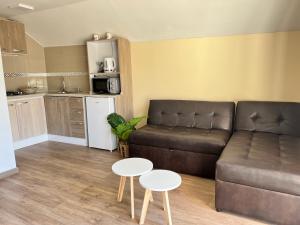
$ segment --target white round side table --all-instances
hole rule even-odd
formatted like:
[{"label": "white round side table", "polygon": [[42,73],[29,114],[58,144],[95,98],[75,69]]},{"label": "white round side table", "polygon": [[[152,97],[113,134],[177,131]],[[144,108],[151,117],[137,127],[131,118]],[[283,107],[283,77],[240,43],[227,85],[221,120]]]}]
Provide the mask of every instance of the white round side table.
[{"label": "white round side table", "polygon": [[140,185],[146,189],[144,199],[143,206],[141,214],[140,223],[141,225],[144,224],[145,219],[149,203],[152,197],[152,191],[162,192],[163,201],[164,207],[169,225],[172,225],[171,213],[168,194],[168,191],[175,189],[181,185],[182,180],[179,174],[176,173],[172,171],[166,170],[154,170],[142,176],[139,178]]},{"label": "white round side table", "polygon": [[[121,160],[120,160],[113,164],[112,167],[112,171],[116,174],[120,176],[121,176],[117,198],[118,202],[122,201],[124,189],[126,181],[126,177],[130,177],[131,199],[131,214],[132,220],[134,217],[134,191],[133,178],[136,176],[140,176],[144,174],[149,173],[153,168],[153,163],[150,161],[146,159],[142,158],[129,158]],[[150,198],[151,198],[152,201],[152,195]]]}]

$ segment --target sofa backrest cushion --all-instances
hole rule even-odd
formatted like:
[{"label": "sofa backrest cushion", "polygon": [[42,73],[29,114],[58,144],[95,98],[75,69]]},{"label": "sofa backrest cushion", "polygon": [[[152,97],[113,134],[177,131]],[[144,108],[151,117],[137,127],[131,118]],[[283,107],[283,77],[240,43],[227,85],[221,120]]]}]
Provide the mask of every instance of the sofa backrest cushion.
[{"label": "sofa backrest cushion", "polygon": [[235,129],[238,130],[257,131],[274,133],[275,134],[282,134],[296,136],[300,136],[300,103],[282,102],[263,102],[247,101],[238,102],[236,112]]},{"label": "sofa backrest cushion", "polygon": [[235,106],[235,102],[216,102],[198,101],[176,100],[150,100],[150,103],[148,115],[148,124],[154,125],[173,126],[194,128],[211,129],[220,129],[225,130],[232,131]]}]

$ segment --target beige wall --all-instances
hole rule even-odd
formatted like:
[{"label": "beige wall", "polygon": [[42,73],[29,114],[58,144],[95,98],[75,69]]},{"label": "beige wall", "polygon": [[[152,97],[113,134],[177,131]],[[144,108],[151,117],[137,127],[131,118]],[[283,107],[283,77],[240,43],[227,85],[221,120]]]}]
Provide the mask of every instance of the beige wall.
[{"label": "beige wall", "polygon": [[45,48],[45,54],[46,68],[48,73],[56,72],[86,72],[86,76],[62,77],[47,77],[48,86],[48,90],[53,92],[57,91],[61,88],[62,80],[65,79],[66,86],[68,91],[75,91],[78,87],[82,91],[86,92],[89,91],[89,79],[88,74],[87,53],[85,45],[76,45],[72,46],[67,46],[49,47]]},{"label": "beige wall", "polygon": [[86,45],[76,45],[74,46],[68,46],[50,47],[46,47],[45,50],[45,56],[47,72],[88,72],[87,55]]},{"label": "beige wall", "polygon": [[69,92],[77,92],[79,87],[79,90],[82,92],[89,92],[89,82],[88,75],[84,76],[71,76],[73,77],[65,76],[47,77],[48,91],[51,92],[55,92],[59,91],[62,87],[62,84],[63,80],[65,81],[66,89]]},{"label": "beige wall", "polygon": [[27,54],[25,55],[13,56],[3,56],[3,66],[4,72],[11,72],[30,73],[42,73],[46,72],[45,57],[44,52],[44,48],[38,43],[33,39],[27,35],[26,36],[27,50]]},{"label": "beige wall", "polygon": [[300,94],[299,90],[300,80],[300,32],[291,32],[287,33],[275,33],[206,38],[132,43],[131,53],[132,57],[133,83],[134,115],[146,115],[149,99],[179,99],[236,101],[241,100],[267,100],[300,101]]},{"label": "beige wall", "polygon": [[[3,66],[4,72],[28,73],[45,73],[46,71],[44,48],[38,43],[33,39],[30,36],[26,35],[27,51],[27,55],[9,56],[3,56]],[[5,79],[6,89],[9,91],[13,91],[27,86],[38,87],[41,92],[47,91],[47,81],[46,77],[6,77]]]},{"label": "beige wall", "polygon": [[45,77],[7,77],[5,78],[6,90],[9,91],[15,91],[18,89],[20,89],[25,88],[29,86],[32,87],[36,87],[38,88],[38,92],[46,92],[47,90],[47,78]]},{"label": "beige wall", "polygon": [[86,72],[86,76],[79,76],[65,77],[61,76],[51,77],[9,77],[5,79],[7,90],[15,90],[19,88],[25,87],[29,84],[31,86],[36,86],[40,88],[40,91],[45,91],[56,92],[61,88],[63,79],[65,79],[66,86],[68,91],[75,91],[79,88],[81,91],[85,92],[89,91],[89,87],[87,59],[86,46],[83,45],[79,46],[70,46],[52,47],[44,48],[27,35],[27,42],[28,54],[23,56],[3,56],[4,72],[36,73],[41,73],[48,72],[46,73],[75,72]]}]

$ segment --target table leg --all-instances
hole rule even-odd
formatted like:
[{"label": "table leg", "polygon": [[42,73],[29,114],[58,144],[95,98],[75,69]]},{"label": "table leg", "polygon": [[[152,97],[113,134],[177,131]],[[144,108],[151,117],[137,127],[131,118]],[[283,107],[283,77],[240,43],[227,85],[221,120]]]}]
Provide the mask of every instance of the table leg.
[{"label": "table leg", "polygon": [[165,208],[166,215],[168,222],[169,225],[173,225],[172,224],[171,212],[170,207],[168,193],[166,190],[164,193],[163,191],[164,206],[164,210]]},{"label": "table leg", "polygon": [[150,202],[153,202],[154,201],[151,189],[150,192],[150,200],[149,198]]},{"label": "table leg", "polygon": [[126,177],[122,176],[120,178],[119,190],[118,191],[117,201],[120,202],[122,201],[124,189],[126,181]]},{"label": "table leg", "polygon": [[141,216],[139,224],[142,225],[144,224],[147,211],[149,203],[151,192],[151,190],[147,189],[146,189],[144,198],[143,205],[142,209]]},{"label": "table leg", "polygon": [[131,193],[131,218],[134,219],[134,188],[133,177],[130,177],[130,181]]},{"label": "table leg", "polygon": [[166,208],[166,204],[164,192],[162,192],[163,205],[163,209],[165,212]]}]

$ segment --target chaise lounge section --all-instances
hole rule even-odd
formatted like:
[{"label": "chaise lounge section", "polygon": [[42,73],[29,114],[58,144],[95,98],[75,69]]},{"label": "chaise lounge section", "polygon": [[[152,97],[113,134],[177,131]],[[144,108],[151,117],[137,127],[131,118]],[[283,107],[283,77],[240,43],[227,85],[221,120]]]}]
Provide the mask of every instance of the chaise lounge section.
[{"label": "chaise lounge section", "polygon": [[169,169],[178,172],[210,178],[214,178],[215,174],[216,161],[217,161],[232,133],[232,128],[235,106],[234,102],[216,102],[196,101],[174,100],[151,100],[149,108],[147,125],[133,132],[130,137],[129,146],[130,157],[141,157],[146,158],[152,161],[155,168],[164,169]]},{"label": "chaise lounge section", "polygon": [[288,224],[293,225],[300,224],[300,112],[300,104],[296,103],[270,102],[239,102],[237,108],[235,126],[235,131],[217,163],[216,176],[216,209],[219,211],[227,211],[236,213],[269,221],[278,224]]}]

